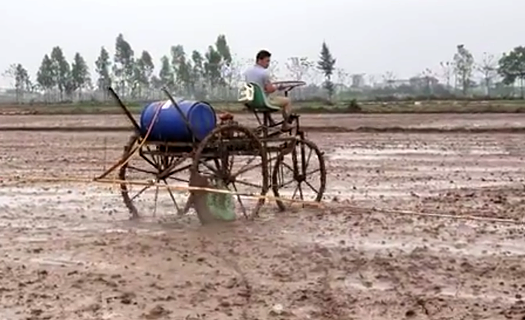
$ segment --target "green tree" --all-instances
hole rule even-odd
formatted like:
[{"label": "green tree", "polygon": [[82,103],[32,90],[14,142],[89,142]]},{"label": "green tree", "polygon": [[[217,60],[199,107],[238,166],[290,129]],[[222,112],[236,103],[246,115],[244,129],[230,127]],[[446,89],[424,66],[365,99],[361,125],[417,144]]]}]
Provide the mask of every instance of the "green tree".
[{"label": "green tree", "polygon": [[82,96],[82,89],[91,87],[91,80],[90,76],[89,69],[83,57],[77,52],[74,57],[73,62],[71,66],[71,79],[72,83],[73,91],[78,91],[80,99]]},{"label": "green tree", "polygon": [[60,100],[64,99],[64,94],[69,95],[73,92],[73,88],[71,78],[71,70],[70,65],[67,61],[62,50],[59,46],[55,46],[52,50],[50,58],[52,62],[53,74],[55,78],[54,80],[58,87],[60,94]]},{"label": "green tree", "polygon": [[37,78],[36,80],[41,89],[48,91],[54,89],[57,85],[55,80],[56,78],[54,74],[53,63],[49,56],[45,54],[37,73]]},{"label": "green tree", "polygon": [[139,59],[136,60],[135,69],[134,83],[133,90],[134,96],[136,93],[140,97],[142,97],[143,93],[149,89],[154,69],[154,66],[151,55],[150,56],[149,52],[144,50],[141,55]]},{"label": "green tree", "polygon": [[46,94],[45,96],[47,101],[47,93],[55,88],[57,85],[56,80],[55,82],[56,77],[54,74],[55,71],[53,67],[53,63],[50,57],[46,54],[43,59],[39,68],[37,75],[36,81],[39,86]]},{"label": "green tree", "polygon": [[199,51],[194,50],[191,57],[192,62],[191,79],[192,88],[191,89],[196,98],[200,99],[204,99],[206,95],[204,90],[203,83],[205,75],[204,72],[204,59],[202,55]]},{"label": "green tree", "polygon": [[150,85],[152,89],[158,90],[162,89],[163,85],[163,84],[160,78],[155,75],[154,74],[151,78],[151,85]]},{"label": "green tree", "polygon": [[505,85],[515,85],[516,80],[520,79],[521,97],[522,99],[525,98],[524,88],[525,74],[525,47],[521,46],[518,46],[508,53],[503,54],[498,63],[498,72],[502,78],[502,83]]},{"label": "green tree", "polygon": [[177,88],[180,93],[184,95],[190,93],[191,89],[191,68],[192,70],[191,62],[186,59],[186,54],[182,45],[171,46],[171,55],[172,59],[171,61],[176,81]]},{"label": "green tree", "polygon": [[204,69],[204,73],[207,83],[206,87],[210,88],[210,93],[216,95],[218,86],[223,85],[223,80],[221,76],[221,63],[222,59],[221,55],[213,46],[209,46],[207,51],[205,55]]},{"label": "green tree", "polygon": [[116,39],[115,48],[114,62],[113,67],[113,72],[117,85],[117,90],[122,91],[124,95],[128,95],[133,85],[135,74],[135,67],[134,52],[130,44],[125,40],[123,35],[119,34]]},{"label": "green tree", "polygon": [[336,59],[332,55],[326,43],[327,42],[323,42],[320,55],[320,58],[317,66],[320,71],[323,72],[325,79],[323,86],[327,91],[329,100],[331,100],[333,96],[334,90],[334,85],[332,81],[332,78],[335,68]]},{"label": "green tree", "polygon": [[112,85],[112,81],[110,72],[111,64],[110,57],[108,51],[102,46],[99,56],[96,61],[95,64],[96,69],[95,70],[98,75],[97,83],[97,87],[100,91],[104,92],[104,96],[107,97],[107,88]]},{"label": "green tree", "polygon": [[171,64],[169,59],[166,55],[161,58],[161,67],[159,73],[159,75],[160,85],[170,91],[174,90],[175,86],[175,81],[173,72]]},{"label": "green tree", "polygon": [[221,57],[221,63],[227,66],[230,66],[232,62],[232,57],[230,49],[226,39],[225,35],[219,35],[216,40],[215,44],[216,50],[219,54]]},{"label": "green tree", "polygon": [[472,54],[462,44],[457,46],[457,52],[455,53],[453,58],[455,71],[456,74],[459,79],[463,95],[467,95],[470,87],[473,69],[474,67],[474,59]]},{"label": "green tree", "polygon": [[22,102],[24,93],[32,90],[33,85],[32,84],[28,72],[22,65],[18,63],[19,64],[13,64],[5,71],[3,75],[14,80],[17,104]]}]

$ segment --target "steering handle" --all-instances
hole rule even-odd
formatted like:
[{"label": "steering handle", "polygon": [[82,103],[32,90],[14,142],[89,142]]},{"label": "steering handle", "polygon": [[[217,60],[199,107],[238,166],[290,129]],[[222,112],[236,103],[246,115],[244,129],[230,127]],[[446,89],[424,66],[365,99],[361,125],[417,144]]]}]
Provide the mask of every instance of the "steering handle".
[{"label": "steering handle", "polygon": [[303,81],[275,81],[277,82],[273,82],[273,84],[283,88],[283,91],[287,92],[297,87],[306,85],[307,84]]}]

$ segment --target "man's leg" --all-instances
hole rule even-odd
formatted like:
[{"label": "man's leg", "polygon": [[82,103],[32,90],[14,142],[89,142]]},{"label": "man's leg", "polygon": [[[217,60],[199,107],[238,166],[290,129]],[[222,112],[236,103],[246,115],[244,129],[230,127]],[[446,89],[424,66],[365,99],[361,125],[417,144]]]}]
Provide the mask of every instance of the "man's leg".
[{"label": "man's leg", "polygon": [[291,102],[289,98],[288,97],[278,96],[274,96],[272,97],[271,98],[271,103],[276,106],[280,107],[282,110],[283,118],[284,122],[282,126],[283,130],[287,130],[291,127],[288,123],[292,108],[291,107]]}]

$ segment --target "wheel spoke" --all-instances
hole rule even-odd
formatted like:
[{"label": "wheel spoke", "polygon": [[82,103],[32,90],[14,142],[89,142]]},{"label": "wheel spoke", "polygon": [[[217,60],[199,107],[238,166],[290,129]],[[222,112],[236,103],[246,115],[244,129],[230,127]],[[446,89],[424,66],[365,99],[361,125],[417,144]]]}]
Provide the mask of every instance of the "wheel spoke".
[{"label": "wheel spoke", "polygon": [[307,177],[314,174],[315,173],[319,172],[322,170],[319,168],[310,172],[306,173],[306,177]]},{"label": "wheel spoke", "polygon": [[304,172],[306,172],[309,164],[309,162],[313,153],[313,149],[310,149],[308,156],[306,162],[305,160]]},{"label": "wheel spoke", "polygon": [[[154,208],[153,215],[155,218],[157,209],[158,196],[159,190],[159,186],[156,186],[154,201]],[[155,182],[158,183],[158,181]]]},{"label": "wheel spoke", "polygon": [[292,179],[286,182],[287,183],[282,183],[278,185],[281,189],[282,188],[291,184],[297,181],[294,179]]},{"label": "wheel spoke", "polygon": [[299,188],[299,184],[297,184],[292,196],[291,199],[295,199],[295,195],[296,195]]},{"label": "wheel spoke", "polygon": [[185,179],[174,177],[170,177],[172,176],[165,178],[167,179],[171,179],[176,181],[181,182],[189,183],[189,179]]},{"label": "wheel spoke", "polygon": [[144,186],[136,195],[131,198],[131,202],[132,201],[142,194],[144,192],[152,186],[150,185],[146,186]]},{"label": "wheel spoke", "polygon": [[245,208],[240,196],[238,193],[238,190],[235,184],[236,183],[232,183],[232,185],[234,189],[237,194],[236,195],[238,201],[240,205],[244,216],[246,217],[248,216],[246,212],[246,208]]},{"label": "wheel spoke", "polygon": [[311,183],[306,180],[304,181],[306,185],[307,184],[312,190],[313,191],[316,193],[319,193],[319,190],[315,189],[311,184]]},{"label": "wheel spoke", "polygon": [[[167,188],[167,190],[176,208],[177,212],[180,212],[180,209],[176,200],[170,188]],[[167,185],[168,185],[168,181],[167,183],[166,179],[163,179],[163,182]]]},{"label": "wheel spoke", "polygon": [[133,170],[144,173],[151,174],[151,175],[155,175],[158,173],[144,169],[138,168],[137,167],[128,165],[128,167],[126,168]]},{"label": "wheel spoke", "polygon": [[238,183],[248,186],[260,189],[261,187],[262,189],[262,185],[258,185],[253,183],[241,180],[237,180],[234,182]]},{"label": "wheel spoke", "polygon": [[233,178],[235,178],[240,175],[258,167],[260,167],[262,163],[257,163],[257,164],[249,166],[246,165],[241,168],[237,173],[233,174],[232,175]]}]

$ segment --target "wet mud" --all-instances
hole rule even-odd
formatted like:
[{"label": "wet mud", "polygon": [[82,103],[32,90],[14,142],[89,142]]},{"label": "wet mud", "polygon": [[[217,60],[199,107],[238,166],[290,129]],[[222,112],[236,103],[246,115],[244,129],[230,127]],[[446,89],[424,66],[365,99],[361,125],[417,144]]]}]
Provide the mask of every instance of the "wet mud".
[{"label": "wet mud", "polygon": [[[282,214],[272,202],[267,203],[259,219],[202,227],[194,215],[177,217],[170,203],[159,203],[155,217],[151,214],[139,221],[130,221],[117,186],[73,183],[47,183],[25,180],[40,177],[93,177],[118,160],[129,135],[124,132],[33,132],[13,131],[0,134],[0,319],[301,319],[523,319],[525,286],[523,226],[525,163],[525,141],[520,133],[411,133],[361,132],[331,133],[313,132],[307,135],[325,152],[328,180],[323,209],[298,208]],[[493,128],[514,120],[475,118]],[[476,216],[487,220],[454,219],[449,216]],[[378,120],[376,128],[389,121]],[[152,199],[146,198],[144,202],[146,209]]]}]

